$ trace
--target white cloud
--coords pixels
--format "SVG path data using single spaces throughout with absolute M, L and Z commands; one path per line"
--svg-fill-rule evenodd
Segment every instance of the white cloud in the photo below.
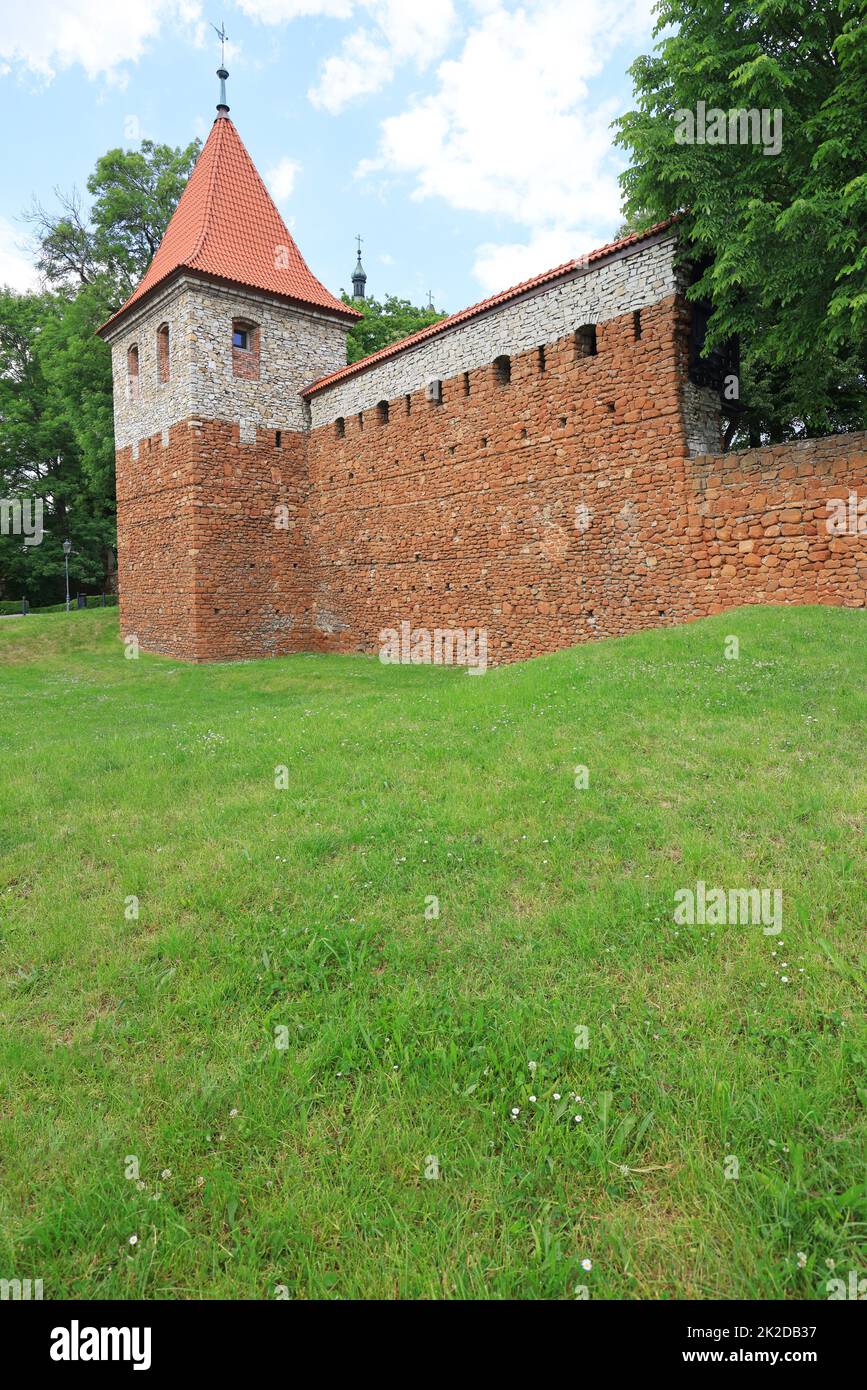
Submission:
M 288 157 L 284 157 L 266 171 L 265 180 L 276 202 L 283 202 L 290 198 L 294 188 L 296 176 L 301 171 L 301 165 Z
M 322 16 L 344 19 L 350 17 L 353 11 L 355 0 L 237 0 L 239 9 L 248 16 L 259 20 L 264 23 L 275 24 L 290 22 L 297 18 Z
M 413 101 L 406 111 L 383 122 L 378 156 L 359 165 L 359 175 L 382 173 L 411 175 L 416 198 L 439 197 L 455 208 L 508 218 L 527 230 L 527 240 L 478 247 L 475 271 L 484 288 L 498 288 L 577 255 L 606 240 L 619 218 L 618 158 L 613 154 L 610 122 L 621 110 L 618 98 L 594 99 L 590 86 L 620 44 L 632 53 L 650 37 L 652 0 L 539 0 L 531 7 L 509 8 L 492 0 L 481 0 L 476 20 L 458 57 L 439 65 L 436 90 Z
M 579 228 L 572 226 L 554 226 L 534 231 L 527 242 L 498 243 L 488 242 L 477 247 L 473 268 L 474 275 L 486 290 L 495 291 L 521 282 L 541 272 L 576 258 L 581 253 L 606 242 L 608 233 L 590 224 Z
M 151 0 L 146 4 L 119 5 L 113 0 L 31 0 L 25 4 L 5 7 L 0 32 L 0 58 L 10 65 L 20 65 L 49 81 L 57 71 L 79 64 L 91 79 L 103 75 L 119 81 L 118 69 L 123 63 L 139 60 L 149 41 L 155 38 L 164 22 L 175 19 L 192 25 L 200 15 L 200 0 Z
M 23 240 L 22 230 L 5 218 L 0 217 L 0 287 L 4 286 L 20 291 L 39 290 L 39 277 L 31 259 L 22 246 Z
M 302 17 L 319 17 L 357 20 L 357 27 L 345 36 L 338 51 L 325 59 L 316 82 L 307 94 L 315 106 L 336 115 L 356 98 L 375 93 L 391 81 L 399 67 L 412 66 L 420 70 L 441 57 L 455 33 L 457 25 L 454 0 L 237 0 L 246 15 L 272 25 L 282 24 Z
M 367 16 L 372 26 L 358 28 L 344 39 L 340 52 L 328 58 L 323 65 L 318 81 L 308 92 L 313 104 L 337 115 L 355 97 L 374 93 L 390 82 L 399 67 L 410 65 L 421 70 L 444 54 L 456 30 L 455 7 L 451 0 L 363 0 L 360 8 Z

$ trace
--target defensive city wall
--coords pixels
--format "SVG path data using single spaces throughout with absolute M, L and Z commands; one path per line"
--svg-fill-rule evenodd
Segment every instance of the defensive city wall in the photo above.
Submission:
M 118 537 L 122 627 L 147 649 L 193 660 L 228 660 L 302 651 L 378 652 L 384 628 L 486 629 L 489 663 L 521 659 L 587 640 L 681 622 L 748 602 L 864 605 L 867 591 L 867 534 L 855 525 L 830 533 L 828 501 L 867 495 L 867 436 L 850 434 L 739 452 L 721 452 L 720 384 L 696 368 L 695 322 L 676 263 L 676 235 L 670 228 L 602 251 L 503 294 L 349 368 L 344 366 L 346 323 L 329 313 L 185 274 L 126 315 L 112 340 L 118 458 Z

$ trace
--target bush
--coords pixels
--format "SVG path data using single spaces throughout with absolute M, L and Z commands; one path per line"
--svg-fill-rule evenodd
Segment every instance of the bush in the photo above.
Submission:
M 22 609 L 21 599 L 15 600 L 0 601 L 0 616 L 21 613 Z M 34 613 L 51 613 L 64 612 L 66 607 L 65 600 L 63 603 L 29 609 Z M 102 606 L 102 599 L 100 595 L 87 595 L 87 608 L 97 608 Z M 106 594 L 105 599 L 105 607 L 117 606 L 119 597 L 115 594 Z M 73 597 L 70 602 L 70 612 L 76 612 L 76 602 Z

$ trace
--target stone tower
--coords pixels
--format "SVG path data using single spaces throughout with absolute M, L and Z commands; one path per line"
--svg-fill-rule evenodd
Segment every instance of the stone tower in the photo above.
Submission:
M 346 363 L 346 332 L 359 315 L 331 294 L 310 271 L 257 172 L 229 116 L 223 90 L 216 120 L 152 263 L 132 296 L 99 331 L 112 349 L 118 504 L 118 557 L 122 633 L 137 637 L 145 649 L 202 660 L 266 656 L 304 648 L 309 625 L 310 584 L 304 511 L 307 488 L 304 440 L 308 409 L 300 394 L 307 385 Z

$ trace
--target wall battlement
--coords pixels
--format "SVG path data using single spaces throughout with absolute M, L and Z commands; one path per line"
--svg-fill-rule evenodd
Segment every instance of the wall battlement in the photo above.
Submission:
M 687 381 L 689 315 L 676 265 L 674 236 L 658 235 L 592 267 L 581 267 L 403 349 L 319 384 L 343 364 L 346 325 L 333 316 L 261 294 L 182 278 L 113 330 L 118 474 L 118 549 L 122 627 L 147 649 L 199 661 L 243 659 L 303 650 L 378 652 L 384 629 L 484 629 L 491 663 L 526 658 L 586 640 L 684 621 L 749 602 L 822 602 L 864 606 L 867 583 L 867 535 L 828 536 L 825 501 L 867 487 L 867 436 L 845 436 L 721 455 L 719 398 Z M 159 329 L 169 326 L 168 380 L 161 380 Z M 130 348 L 137 347 L 137 386 L 130 385 Z

